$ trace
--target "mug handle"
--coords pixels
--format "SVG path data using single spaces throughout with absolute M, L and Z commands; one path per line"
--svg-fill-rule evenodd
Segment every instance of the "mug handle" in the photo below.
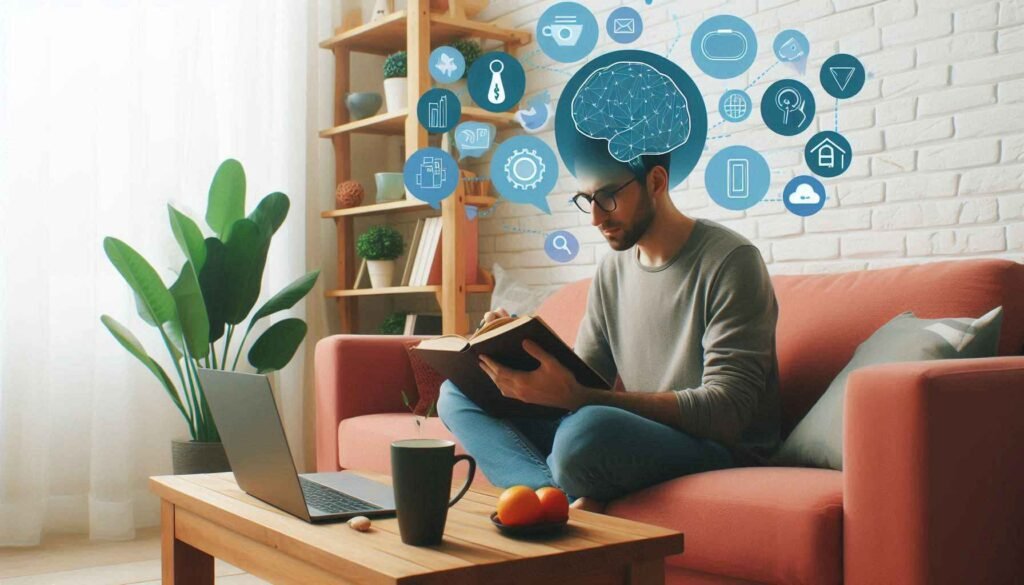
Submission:
M 474 478 L 476 469 L 476 462 L 469 454 L 460 454 L 455 456 L 453 466 L 461 460 L 466 460 L 469 464 L 469 472 L 466 480 L 464 484 L 457 495 L 449 502 L 448 507 L 450 507 L 457 503 L 464 495 L 468 490 Z

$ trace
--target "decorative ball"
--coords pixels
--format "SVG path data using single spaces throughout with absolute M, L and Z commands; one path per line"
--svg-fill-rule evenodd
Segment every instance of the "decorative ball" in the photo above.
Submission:
M 364 195 L 364 190 L 362 186 L 359 182 L 352 180 L 341 182 L 337 187 L 335 198 L 336 200 L 336 207 L 339 209 L 357 207 L 362 203 Z

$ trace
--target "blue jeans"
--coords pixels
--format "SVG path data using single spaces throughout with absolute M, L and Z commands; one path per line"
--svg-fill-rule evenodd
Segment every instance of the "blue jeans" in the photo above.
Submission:
M 499 487 L 525 485 L 535 489 L 544 486 L 556 486 L 564 490 L 572 501 L 583 496 L 606 501 L 679 476 L 733 466 L 732 457 L 727 449 L 715 441 L 699 438 L 623 409 L 608 406 L 588 405 L 559 419 L 497 418 L 489 415 L 463 394 L 455 384 L 448 380 L 441 385 L 437 408 L 441 421 L 458 439 L 466 451 L 475 458 L 480 469 L 491 483 Z

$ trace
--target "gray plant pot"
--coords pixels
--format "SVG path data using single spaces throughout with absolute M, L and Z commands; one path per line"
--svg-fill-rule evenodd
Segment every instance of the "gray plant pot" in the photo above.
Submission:
M 172 440 L 172 466 L 174 475 L 227 472 L 231 470 L 223 445 L 219 442 L 200 442 L 188 440 Z

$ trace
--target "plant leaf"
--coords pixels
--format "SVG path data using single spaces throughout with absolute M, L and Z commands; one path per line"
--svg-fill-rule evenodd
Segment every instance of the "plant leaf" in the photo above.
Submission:
M 108 258 L 136 294 L 139 313 L 149 324 L 161 324 L 176 319 L 175 302 L 169 291 L 151 265 L 137 252 L 127 244 L 115 238 L 107 237 L 104 241 L 104 249 Z
M 315 284 L 320 272 L 319 270 L 315 270 L 292 282 L 266 302 L 252 317 L 249 324 L 250 330 L 257 320 L 283 310 L 290 309 L 310 291 Z
M 223 269 L 225 290 L 224 301 L 224 318 L 227 323 L 236 325 L 246 318 L 258 299 L 270 241 L 270 234 L 265 232 L 254 222 L 248 219 L 239 219 L 231 229 L 231 234 L 225 245 L 225 252 Z
M 172 285 L 170 290 L 176 304 L 181 335 L 192 357 L 196 359 L 200 359 L 207 356 L 209 352 L 210 325 L 206 308 L 199 283 L 191 262 L 185 262 L 177 280 Z
M 198 226 L 191 218 L 175 209 L 168 203 L 168 215 L 173 235 L 184 253 L 194 267 L 194 272 L 198 274 L 201 270 L 206 259 L 206 248 L 203 236 Z
M 226 240 L 233 225 L 236 221 L 244 217 L 244 212 L 246 185 L 245 172 L 240 162 L 234 159 L 227 159 L 218 168 L 210 186 L 206 219 L 208 225 L 222 240 Z
M 266 330 L 255 342 L 248 353 L 248 361 L 262 374 L 272 372 L 283 368 L 291 359 L 306 335 L 307 329 L 306 323 L 300 319 L 293 318 L 279 321 Z
M 129 330 L 113 318 L 107 315 L 101 315 L 101 321 L 117 341 L 122 346 L 152 372 L 164 388 L 174 404 L 189 423 L 191 429 L 191 422 L 175 386 L 161 366 L 152 358 L 148 354 L 139 341 Z
M 278 192 L 274 192 L 264 197 L 253 211 L 247 218 L 261 227 L 268 234 L 273 235 L 282 224 L 288 213 L 290 206 L 290 202 L 288 198 L 285 194 Z
M 199 274 L 199 284 L 206 308 L 209 324 L 209 342 L 213 343 L 224 335 L 225 329 L 225 299 L 227 292 L 224 267 L 225 257 L 225 245 L 219 239 L 211 237 L 205 240 L 207 260 Z

